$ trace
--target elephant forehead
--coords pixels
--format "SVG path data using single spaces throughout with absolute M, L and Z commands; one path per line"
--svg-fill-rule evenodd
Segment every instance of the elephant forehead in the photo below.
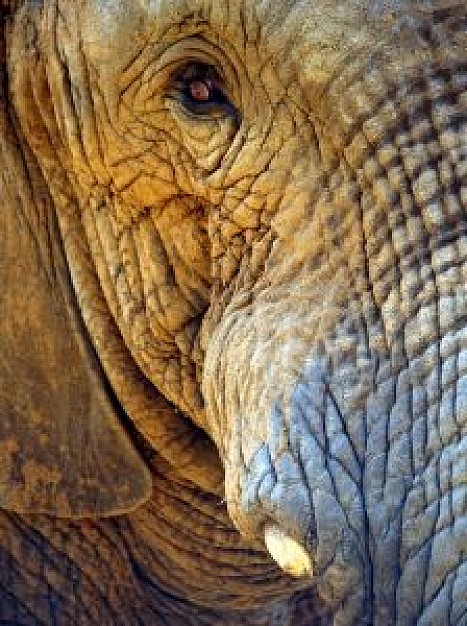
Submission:
M 128 65 L 148 42 L 157 42 L 160 34 L 166 37 L 172 30 L 176 36 L 178 26 L 186 27 L 192 24 L 209 25 L 216 34 L 227 31 L 229 42 L 253 39 L 255 44 L 266 45 L 274 51 L 292 48 L 297 49 L 302 72 L 309 72 L 317 80 L 330 74 L 338 61 L 345 55 L 357 47 L 370 46 L 381 26 L 385 28 L 388 21 L 397 21 L 397 16 L 406 15 L 409 7 L 424 7 L 429 1 L 417 3 L 407 0 L 234 0 L 220 3 L 216 0 L 88 0 L 82 4 L 80 22 L 83 42 L 88 55 L 97 67 L 105 65 L 107 70 L 118 72 Z M 308 63 L 303 65 L 304 52 Z

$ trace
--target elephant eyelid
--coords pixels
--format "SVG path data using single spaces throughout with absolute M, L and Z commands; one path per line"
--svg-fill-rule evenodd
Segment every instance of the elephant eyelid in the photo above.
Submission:
M 236 115 L 236 110 L 226 94 L 226 90 L 223 81 L 214 67 L 203 63 L 190 63 L 177 72 L 173 78 L 173 83 L 176 95 L 187 112 L 194 116 L 207 117 L 219 117 L 219 115 Z

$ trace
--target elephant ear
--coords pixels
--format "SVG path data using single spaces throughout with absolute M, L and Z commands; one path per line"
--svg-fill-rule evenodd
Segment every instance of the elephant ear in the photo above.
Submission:
M 5 93 L 5 73 L 0 63 L 0 507 L 22 513 L 40 512 L 64 517 L 105 516 L 127 512 L 146 500 L 152 491 L 150 474 L 123 428 L 116 405 L 88 338 L 76 304 L 58 230 L 54 208 L 37 164 L 25 143 L 19 139 Z

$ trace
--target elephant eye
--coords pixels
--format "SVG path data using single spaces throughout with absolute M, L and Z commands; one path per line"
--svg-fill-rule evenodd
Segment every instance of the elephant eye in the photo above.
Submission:
M 212 79 L 206 79 L 204 80 L 192 80 L 189 84 L 188 88 L 191 99 L 195 102 L 208 102 L 212 100 L 214 96 L 214 87 Z
M 197 63 L 188 65 L 176 77 L 175 84 L 184 108 L 191 114 L 202 116 L 233 114 L 235 110 L 225 93 L 225 88 L 221 79 L 216 71 L 212 66 Z

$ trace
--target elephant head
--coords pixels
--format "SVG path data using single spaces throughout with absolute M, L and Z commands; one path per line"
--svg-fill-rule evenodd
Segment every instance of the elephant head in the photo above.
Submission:
M 32 0 L 18 3 L 5 26 L 7 98 L 3 98 L 1 135 L 6 162 L 3 192 L 13 210 L 2 214 L 1 284 L 5 286 L 0 306 L 2 476 L 0 504 L 18 511 L 38 510 L 65 516 L 108 515 L 130 510 L 150 496 L 150 475 L 136 449 L 156 449 L 176 471 L 216 493 L 224 475 L 226 503 L 233 523 L 254 545 L 265 544 L 285 571 L 308 576 L 334 611 L 335 624 L 461 623 L 466 600 L 467 438 L 467 290 L 467 20 L 464 0 L 340 0 L 212 1 Z M 26 172 L 27 188 L 15 186 L 14 172 Z

